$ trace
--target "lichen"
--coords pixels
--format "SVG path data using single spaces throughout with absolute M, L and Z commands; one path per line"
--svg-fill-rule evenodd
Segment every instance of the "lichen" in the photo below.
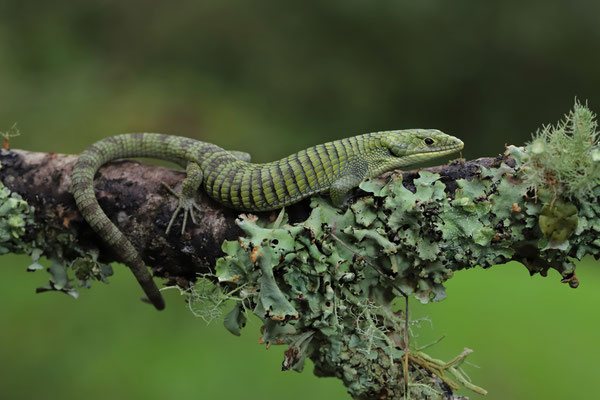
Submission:
M 12 192 L 0 182 L 0 255 L 10 253 L 31 255 L 32 263 L 27 267 L 27 271 L 35 271 L 45 269 L 40 260 L 45 255 L 51 263 L 47 269 L 50 278 L 45 285 L 36 289 L 37 293 L 49 291 L 57 291 L 66 293 L 74 297 L 78 297 L 77 287 L 91 287 L 91 280 L 97 280 L 107 283 L 107 278 L 113 274 L 110 265 L 99 263 L 97 259 L 97 251 L 84 249 L 78 245 L 74 236 L 63 227 L 41 226 L 35 222 L 34 215 L 35 209 L 31 206 L 16 192 Z
M 283 214 L 274 223 L 252 216 L 243 216 L 236 222 L 246 234 L 237 241 L 223 243 L 224 257 L 217 261 L 216 272 L 220 286 L 229 292 L 243 285 L 236 307 L 226 318 L 228 329 L 238 335 L 244 323 L 243 310 L 251 310 L 263 321 L 262 342 L 267 345 L 288 344 L 283 369 L 301 369 L 306 356 L 314 361 L 316 375 L 341 377 L 353 398 L 404 398 L 405 314 L 392 306 L 394 299 L 406 293 L 424 303 L 446 298 L 444 284 L 457 270 L 479 266 L 484 268 L 514 260 L 521 261 L 530 272 L 545 275 L 551 267 L 560 273 L 562 281 L 576 288 L 578 283 L 571 257 L 580 259 L 587 254 L 600 256 L 600 205 L 596 200 L 600 193 L 597 164 L 600 160 L 593 114 L 578 103 L 565 121 L 554 128 L 545 127 L 526 148 L 509 146 L 504 156 L 491 168 L 482 167 L 468 179 L 458 179 L 451 188 L 444 183 L 446 178 L 432 172 L 420 171 L 416 179 L 404 182 L 402 174 L 396 173 L 364 182 L 359 186 L 363 193 L 345 210 L 334 208 L 325 198 L 312 199 L 310 216 L 303 222 L 289 224 Z M 452 379 L 476 391 L 483 391 L 466 380 L 459 370 L 409 347 L 409 390 L 412 398 L 439 397 L 459 387 Z
M 18 193 L 12 192 L 0 182 L 0 254 L 6 254 L 10 252 L 26 252 L 30 246 L 22 239 L 25 233 L 27 225 L 33 224 L 33 209 L 27 203 Z
M 600 149 L 598 145 L 599 135 L 597 129 L 596 116 L 587 106 L 580 103 L 576 100 L 573 110 L 568 113 L 563 120 L 555 125 L 546 125 L 536 132 L 533 139 L 527 146 L 527 156 L 523 160 L 523 168 L 527 171 L 525 178 L 528 185 L 537 191 L 548 190 L 554 195 L 583 201 L 592 194 L 600 179 Z
M 404 377 L 402 367 L 404 314 L 394 309 L 392 302 L 401 292 L 415 295 L 421 302 L 445 298 L 443 282 L 451 277 L 456 259 L 469 259 L 463 241 L 475 242 L 479 252 L 488 254 L 492 235 L 487 233 L 479 219 L 454 218 L 449 197 L 437 174 L 424 172 L 414 181 L 415 193 L 401 185 L 401 174 L 389 180 L 369 180 L 360 188 L 372 194 L 358 200 L 345 211 L 332 207 L 327 200 L 316 198 L 311 202 L 312 212 L 306 221 L 292 225 L 273 226 L 246 215 L 237 222 L 246 234 L 236 242 L 225 242 L 223 249 L 227 256 L 217 261 L 216 275 L 223 286 L 245 285 L 248 289 L 242 303 L 235 308 L 227 319 L 229 329 L 238 334 L 241 327 L 234 324 L 242 306 L 253 311 L 263 321 L 262 342 L 268 345 L 285 343 L 291 345 L 283 364 L 285 368 L 300 369 L 306 356 L 314 360 L 318 375 L 341 377 L 355 398 L 368 398 L 376 393 L 392 398 L 402 398 Z M 442 378 L 434 387 L 430 378 L 437 373 L 424 367 L 429 366 L 414 354 L 411 359 L 411 382 L 430 382 L 426 384 L 409 386 L 415 396 L 425 390 L 443 393 Z M 383 277 L 371 263 L 379 264 L 386 273 Z M 472 209 L 462 202 L 466 213 L 476 212 L 479 206 Z M 465 181 L 464 188 L 473 190 Z
M 93 281 L 99 281 L 105 284 L 109 283 L 108 278 L 114 274 L 111 265 L 98 262 L 98 251 L 94 249 L 86 249 L 81 247 L 71 233 L 49 226 L 43 226 L 38 232 L 35 239 L 31 243 L 32 249 L 30 253 L 33 262 L 27 269 L 31 271 L 43 268 L 39 261 L 43 254 L 49 261 L 51 265 L 46 269 L 50 276 L 46 284 L 36 289 L 36 293 L 55 291 L 67 294 L 75 298 L 79 297 L 79 288 L 91 288 Z
M 326 198 L 312 198 L 310 215 L 302 222 L 290 223 L 284 209 L 275 220 L 243 214 L 237 221 L 245 236 L 222 244 L 225 256 L 217 260 L 215 272 L 201 277 L 194 286 L 185 290 L 192 312 L 208 321 L 220 315 L 226 300 L 235 299 L 235 307 L 224 317 L 226 329 L 239 336 L 250 311 L 263 321 L 261 342 L 267 345 L 288 344 L 281 369 L 302 370 L 306 357 L 314 362 L 316 375 L 340 377 L 355 399 L 449 398 L 460 385 L 482 394 L 486 391 L 470 383 L 459 367 L 470 351 L 466 350 L 448 363 L 435 359 L 408 342 L 406 325 L 414 326 L 405 309 L 396 307 L 398 297 L 415 298 L 423 303 L 445 299 L 445 283 L 458 270 L 477 267 L 487 268 L 513 260 L 521 261 L 530 272 L 545 275 L 554 268 L 563 282 L 574 288 L 579 285 L 572 260 L 589 255 L 600 258 L 600 184 L 600 152 L 594 114 L 577 102 L 573 111 L 559 125 L 544 127 L 526 147 L 509 146 L 490 168 L 482 166 L 461 180 L 425 170 L 414 174 L 391 173 L 362 183 L 347 209 L 334 208 Z M 38 291 L 57 290 L 76 296 L 78 286 L 87 287 L 93 279 L 105 282 L 113 270 L 97 261 L 97 253 L 80 248 L 72 234 L 64 226 L 33 226 L 32 209 L 19 196 L 0 185 L 0 250 L 31 254 L 33 262 L 29 269 L 41 269 L 40 258 L 43 254 L 51 260 L 49 283 Z M 25 240 L 28 229 L 38 233 Z

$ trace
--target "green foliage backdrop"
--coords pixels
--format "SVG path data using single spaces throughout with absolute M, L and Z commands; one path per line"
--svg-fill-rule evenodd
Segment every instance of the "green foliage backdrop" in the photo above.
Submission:
M 87 2 L 4 0 L 0 2 L 0 131 L 17 122 L 22 134 L 11 142 L 13 147 L 48 152 L 76 153 L 102 136 L 131 131 L 156 131 L 189 136 L 252 153 L 256 161 L 271 160 L 316 143 L 375 130 L 433 126 L 461 138 L 466 144 L 465 157 L 492 156 L 502 151 L 504 143 L 522 144 L 543 123 L 554 122 L 573 105 L 573 98 L 589 99 L 592 110 L 600 110 L 600 26 L 596 23 L 600 5 L 582 1 L 474 2 L 415 1 L 247 2 L 239 0 L 178 1 L 174 2 L 93 0 Z M 283 348 L 273 347 L 266 352 L 258 343 L 258 322 L 246 329 L 240 339 L 231 335 L 217 322 L 207 328 L 201 320 L 194 319 L 174 291 L 167 293 L 168 309 L 160 314 L 131 298 L 138 289 L 126 270 L 119 266 L 109 286 L 98 284 L 76 301 L 59 293 L 32 294 L 47 279 L 43 272 L 25 273 L 26 257 L 4 256 L 0 260 L 0 385 L 6 398 L 199 398 L 309 398 L 348 399 L 340 381 L 315 378 L 308 370 L 301 374 L 279 372 Z M 417 330 L 419 343 L 426 344 L 445 334 L 447 338 L 429 351 L 440 358 L 450 358 L 467 346 L 476 350 L 469 360 L 482 368 L 466 367 L 473 380 L 490 391 L 489 399 L 592 398 L 599 345 L 595 334 L 600 326 L 600 272 L 597 261 L 587 260 L 577 267 L 581 286 L 575 291 L 557 282 L 557 276 L 528 278 L 525 268 L 515 265 L 459 272 L 448 284 L 448 300 L 424 307 L 414 306 L 415 317 L 428 316 L 434 323 Z

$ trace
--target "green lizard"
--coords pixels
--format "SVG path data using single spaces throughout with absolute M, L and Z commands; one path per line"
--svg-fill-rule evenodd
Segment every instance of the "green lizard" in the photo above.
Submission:
M 455 152 L 463 148 L 463 141 L 436 130 L 414 129 L 371 133 L 339 140 L 315 146 L 274 162 L 263 164 L 251 164 L 249 155 L 241 152 L 227 151 L 213 144 L 183 137 L 162 134 L 142 133 L 124 134 L 106 138 L 94 144 L 82 153 L 74 166 L 72 178 L 72 192 L 78 207 L 84 218 L 106 243 L 121 255 L 123 261 L 132 271 L 148 298 L 157 309 L 164 309 L 164 301 L 145 264 L 131 243 L 109 219 L 101 209 L 95 196 L 93 182 L 94 176 L 100 166 L 112 160 L 129 157 L 148 157 L 171 161 L 187 169 L 180 193 L 175 193 L 179 199 L 179 204 L 168 224 L 167 235 L 179 213 L 183 212 L 183 232 L 189 215 L 195 224 L 194 210 L 201 211 L 195 200 L 197 191 L 202 184 L 210 197 L 230 208 L 245 211 L 268 211 L 282 208 L 319 193 L 328 192 L 334 205 L 342 206 L 351 190 L 359 185 L 364 179 L 377 176 L 387 171 Z

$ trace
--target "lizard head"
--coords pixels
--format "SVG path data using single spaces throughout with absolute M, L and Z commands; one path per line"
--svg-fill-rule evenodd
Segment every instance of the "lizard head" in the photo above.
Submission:
M 410 129 L 408 130 L 401 130 L 384 132 L 381 142 L 390 152 L 393 157 L 397 159 L 395 163 L 395 167 L 401 167 L 407 165 L 416 163 L 459 151 L 465 146 L 460 139 L 446 134 L 436 129 Z

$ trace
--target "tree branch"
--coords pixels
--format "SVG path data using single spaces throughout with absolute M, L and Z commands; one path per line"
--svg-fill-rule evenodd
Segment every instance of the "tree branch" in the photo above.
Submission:
M 199 225 L 189 225 L 183 236 L 173 232 L 167 237 L 164 232 L 170 217 L 178 201 L 169 195 L 160 182 L 180 185 L 185 172 L 131 161 L 119 161 L 110 163 L 101 168 L 95 180 L 96 195 L 102 208 L 133 243 L 156 275 L 168 279 L 168 284 L 190 289 L 190 303 L 199 302 L 202 309 L 198 313 L 214 317 L 214 309 L 205 301 L 221 304 L 205 294 L 203 278 L 200 285 L 193 286 L 198 276 L 210 276 L 212 281 L 217 280 L 212 272 L 217 260 L 225 255 L 220 248 L 225 241 L 233 241 L 246 234 L 236 223 L 240 213 L 224 207 L 201 192 L 199 202 L 205 211 Z M 0 150 L 0 180 L 10 191 L 18 193 L 35 210 L 32 223 L 28 224 L 22 239 L 28 252 L 33 248 L 42 249 L 42 254 L 55 259 L 59 253 L 61 261 L 72 262 L 86 254 L 98 252 L 98 261 L 105 263 L 119 260 L 117 255 L 111 252 L 89 227 L 77 210 L 72 196 L 69 191 L 71 171 L 77 157 L 70 155 L 36 153 L 20 150 Z M 514 160 L 505 156 L 486 158 L 417 170 L 387 173 L 378 179 L 386 182 L 402 175 L 402 186 L 411 191 L 416 191 L 415 182 L 423 171 L 439 174 L 449 194 L 455 192 L 459 179 L 471 179 L 484 168 L 493 168 L 503 164 L 514 165 Z M 451 397 L 456 385 L 444 375 L 442 366 L 437 366 L 422 358 L 418 352 L 411 356 L 411 375 Z M 289 223 L 305 221 L 311 213 L 310 199 L 286 209 Z M 303 364 L 302 360 L 307 354 L 299 352 L 294 341 L 275 339 L 279 343 L 288 342 L 290 346 L 284 362 L 297 369 Z M 338 375 L 330 364 L 320 370 L 317 362 L 317 373 L 324 376 Z M 275 222 L 279 212 L 258 214 L 266 224 Z M 357 204 L 371 195 L 357 188 L 354 198 Z M 239 319 L 228 325 L 231 331 L 238 334 L 243 316 L 238 315 Z M 371 314 L 356 317 L 372 324 L 378 312 L 374 309 Z M 65 282 L 60 284 L 55 277 L 47 289 L 64 290 Z M 74 239 L 61 242 L 55 239 L 66 235 Z M 392 389 L 381 388 L 378 393 L 395 393 Z M 416 385 L 415 390 L 429 390 L 427 385 Z M 385 318 L 392 319 L 400 318 L 388 312 Z M 269 345 L 273 342 L 267 337 L 264 342 Z M 375 323 L 370 329 L 380 330 Z M 179 233 L 179 225 L 172 230 Z M 398 333 L 403 329 L 398 323 Z M 273 316 L 284 319 L 288 316 Z M 387 340 L 389 347 L 394 343 Z M 367 264 L 373 264 L 363 257 Z M 291 351 L 295 357 L 288 357 Z M 239 287 L 230 292 L 237 292 Z
M 339 377 L 355 399 L 404 399 L 408 388 L 411 398 L 453 397 L 460 384 L 481 394 L 486 391 L 469 382 L 458 367 L 471 350 L 446 363 L 411 347 L 406 338 L 407 310 L 396 310 L 393 301 L 399 295 L 409 294 L 424 303 L 446 298 L 444 284 L 456 270 L 478 266 L 486 268 L 513 260 L 522 262 L 532 274 L 558 270 L 563 282 L 576 289 L 578 283 L 572 258 L 600 255 L 600 202 L 600 152 L 593 113 L 579 103 L 564 123 L 544 129 L 527 148 L 508 146 L 500 156 L 405 172 L 395 171 L 364 182 L 355 191 L 352 204 L 345 210 L 334 208 L 327 199 L 315 197 L 279 212 L 243 216 L 216 203 L 200 192 L 200 201 L 205 211 L 198 226 L 189 226 L 183 236 L 174 233 L 166 237 L 164 231 L 177 202 L 160 183 L 180 184 L 184 173 L 124 160 L 102 167 L 95 184 L 100 205 L 137 248 L 156 274 L 185 289 L 191 308 L 201 316 L 214 317 L 228 298 L 237 304 L 225 318 L 225 328 L 238 335 L 250 310 L 264 322 L 261 341 L 267 345 L 288 344 L 282 368 L 301 370 L 306 357 L 314 361 L 316 375 Z M 50 289 L 68 291 L 73 289 L 66 270 L 72 269 L 80 284 L 111 275 L 99 263 L 118 259 L 90 230 L 76 209 L 69 188 L 73 156 L 1 150 L 0 155 L 0 201 L 0 250 L 31 254 L 35 262 L 41 253 L 52 259 Z
M 203 193 L 199 193 L 200 203 L 205 211 L 200 225 L 189 224 L 183 237 L 178 228 L 166 238 L 164 231 L 177 202 L 161 185 L 162 181 L 172 184 L 180 184 L 184 176 L 184 172 L 131 161 L 117 161 L 102 167 L 95 181 L 96 192 L 99 203 L 108 216 L 128 237 L 157 275 L 184 285 L 187 280 L 194 280 L 198 273 L 207 272 L 222 254 L 220 247 L 224 240 L 234 240 L 242 233 L 235 223 L 237 213 L 218 204 Z M 77 210 L 70 188 L 72 168 L 77 157 L 72 155 L 37 153 L 20 150 L 0 150 L 0 180 L 10 190 L 20 194 L 29 205 L 35 207 L 35 225 L 41 232 L 29 228 L 23 240 L 31 243 L 40 233 L 46 234 L 51 226 L 53 235 L 69 234 L 77 238 L 78 248 L 101 251 L 99 260 L 103 262 L 119 261 L 118 255 L 112 253 L 91 229 Z M 65 258 L 76 256 L 72 249 L 65 248 Z M 44 254 L 49 256 L 53 249 L 44 249 Z
M 190 281 L 194 281 L 198 275 L 212 271 L 217 258 L 224 256 L 220 246 L 226 240 L 235 240 L 244 233 L 235 223 L 240 213 L 222 206 L 200 191 L 198 202 L 205 211 L 198 225 L 188 224 L 184 235 L 180 235 L 181 218 L 176 222 L 172 233 L 166 238 L 165 229 L 178 201 L 163 188 L 161 182 L 179 186 L 185 176 L 185 172 L 164 167 L 123 160 L 109 163 L 100 169 L 95 180 L 96 195 L 102 208 L 108 216 L 129 238 L 156 275 L 183 286 Z M 10 191 L 20 194 L 29 205 L 35 208 L 34 218 L 36 226 L 44 231 L 28 230 L 22 239 L 28 243 L 52 226 L 54 235 L 67 233 L 73 235 L 81 248 L 100 251 L 99 261 L 108 263 L 120 260 L 90 228 L 77 209 L 70 188 L 72 168 L 78 156 L 59 154 L 0 149 L 0 180 Z M 515 161 L 502 157 L 492 158 L 482 158 L 466 162 L 422 169 L 440 174 L 450 191 L 455 189 L 457 179 L 469 179 L 482 167 L 488 168 L 503 161 L 510 163 Z M 292 221 L 300 221 L 310 214 L 310 201 L 307 200 L 286 209 Z M 418 170 L 401 172 L 405 187 L 414 188 L 412 181 L 418 177 Z M 257 215 L 274 220 L 278 212 L 257 213 Z M 65 248 L 65 258 L 77 257 L 71 249 Z

